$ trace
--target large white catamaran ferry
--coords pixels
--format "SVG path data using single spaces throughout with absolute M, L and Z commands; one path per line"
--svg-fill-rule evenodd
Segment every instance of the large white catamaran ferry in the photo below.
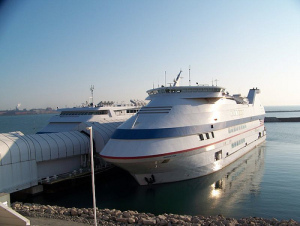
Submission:
M 116 165 L 130 172 L 140 185 L 154 184 L 179 181 L 206 175 L 219 170 L 233 162 L 266 140 L 266 134 L 264 123 L 265 110 L 258 98 L 260 90 L 256 88 L 250 89 L 247 98 L 240 95 L 229 95 L 224 88 L 216 85 L 179 86 L 180 72 L 174 82 L 173 86 L 154 88 L 147 91 L 149 103 L 140 109 L 138 113 L 130 118 L 116 130 L 100 154 L 103 159 Z

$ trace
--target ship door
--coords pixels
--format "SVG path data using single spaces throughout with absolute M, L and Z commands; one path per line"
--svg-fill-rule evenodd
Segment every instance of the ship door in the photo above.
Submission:
M 222 159 L 222 150 L 221 150 L 217 152 L 215 152 L 215 161 L 217 161 L 221 159 Z

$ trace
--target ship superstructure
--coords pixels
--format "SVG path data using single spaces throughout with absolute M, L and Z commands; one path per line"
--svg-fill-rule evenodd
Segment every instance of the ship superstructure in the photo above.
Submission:
M 141 107 L 145 105 L 145 102 L 137 100 L 131 100 L 131 104 L 117 104 L 111 101 L 101 101 L 98 105 L 94 106 L 90 106 L 69 108 L 57 109 L 59 114 L 54 116 L 49 120 L 49 124 L 37 133 L 41 133 L 64 132 L 69 131 L 78 130 L 80 123 L 95 123 L 104 124 L 107 128 L 107 129 L 111 128 L 115 129 L 125 121 L 137 112 Z

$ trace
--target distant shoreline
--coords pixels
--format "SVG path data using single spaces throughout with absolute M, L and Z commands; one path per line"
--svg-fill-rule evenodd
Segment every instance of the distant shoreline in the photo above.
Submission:
M 269 110 L 264 112 L 269 113 L 276 113 L 291 112 L 300 112 L 300 110 Z
M 58 112 L 55 110 L 50 109 L 52 108 L 49 108 L 45 109 L 38 109 L 26 110 L 20 111 L 22 110 L 14 110 L 0 111 L 0 116 L 18 116 L 29 115 L 46 114 L 55 114 Z

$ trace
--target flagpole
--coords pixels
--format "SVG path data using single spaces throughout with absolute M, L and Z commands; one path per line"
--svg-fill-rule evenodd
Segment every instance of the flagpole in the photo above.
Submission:
M 91 165 L 92 181 L 92 185 L 93 201 L 94 218 L 94 225 L 97 226 L 96 209 L 96 202 L 95 191 L 95 187 L 94 170 L 94 166 L 93 149 L 93 134 L 92 125 L 91 127 L 87 127 L 88 130 L 90 130 L 90 144 L 91 160 Z

